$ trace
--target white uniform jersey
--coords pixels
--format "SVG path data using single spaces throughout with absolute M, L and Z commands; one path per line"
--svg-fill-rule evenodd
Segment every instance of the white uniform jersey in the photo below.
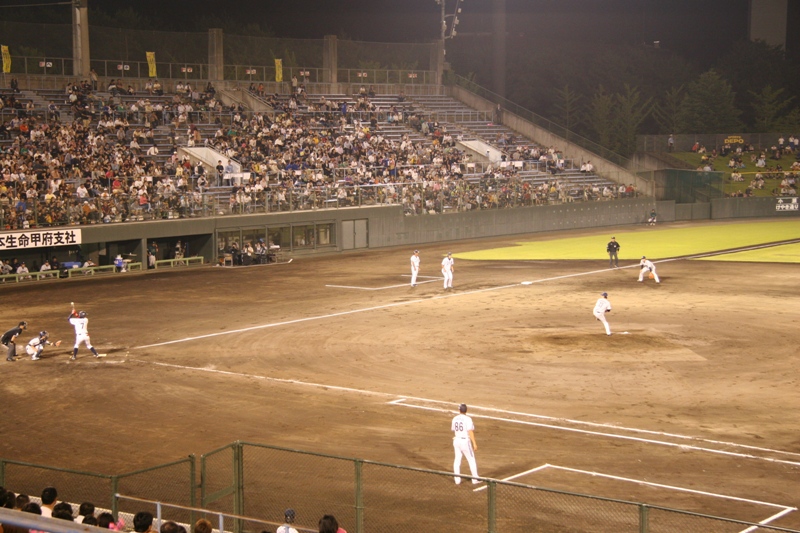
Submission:
M 75 317 L 68 320 L 74 326 L 75 330 L 76 336 L 84 336 L 88 335 L 88 318 L 79 318 Z
M 420 257 L 417 255 L 412 255 L 410 259 L 411 263 L 411 267 L 413 271 L 417 271 L 419 270 L 420 262 Z
M 474 431 L 475 428 L 472 419 L 468 415 L 460 414 L 452 418 L 451 429 L 454 433 L 456 438 L 469 438 L 469 431 Z
M 445 272 L 451 272 L 454 264 L 454 259 L 451 257 L 445 257 L 442 261 L 441 266 L 442 264 L 442 271 Z
M 642 259 L 640 262 L 640 266 L 643 266 L 652 272 L 655 270 L 655 265 L 650 260 L 646 259 Z
M 604 313 L 608 310 L 609 312 L 612 308 L 609 300 L 601 296 L 597 301 L 593 311 L 595 315 Z

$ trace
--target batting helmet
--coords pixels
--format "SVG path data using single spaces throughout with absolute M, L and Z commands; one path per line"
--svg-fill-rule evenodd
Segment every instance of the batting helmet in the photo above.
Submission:
M 80 311 L 78 316 L 80 317 L 78 318 L 86 318 L 87 314 L 85 311 Z
M 467 405 L 462 403 L 459 407 L 459 412 L 462 413 L 462 414 L 467 412 Z

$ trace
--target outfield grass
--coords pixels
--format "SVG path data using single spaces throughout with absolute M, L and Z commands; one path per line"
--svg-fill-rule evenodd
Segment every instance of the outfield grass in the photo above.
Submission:
M 687 256 L 800 238 L 800 219 L 780 221 L 748 222 L 681 228 L 664 228 L 657 226 L 644 231 L 633 231 L 617 230 L 614 235 L 621 246 L 619 256 L 621 260 L 639 260 L 643 254 L 654 259 Z M 454 254 L 458 259 L 491 261 L 498 260 L 607 260 L 606 245 L 612 234 L 607 231 L 598 232 L 593 236 L 555 238 L 546 241 L 520 242 L 514 246 Z M 749 257 L 773 257 L 762 261 L 787 262 L 800 262 L 800 258 L 795 252 L 774 250 L 770 251 L 751 252 L 743 261 L 755 261 Z
M 734 182 L 730 181 L 732 170 L 728 166 L 730 156 L 719 156 L 711 162 L 712 170 L 724 173 L 724 192 L 727 196 L 738 191 L 744 192 L 749 185 L 756 172 L 767 173 L 765 169 L 758 169 L 750 159 L 751 153 L 746 153 L 741 156 L 746 168 L 740 170 L 745 181 L 741 182 Z M 700 167 L 703 163 L 701 162 L 702 154 L 691 152 L 676 152 L 671 155 L 696 167 Z M 772 190 L 779 187 L 781 179 L 765 179 L 764 189 L 752 191 L 756 197 L 772 196 Z M 783 155 L 779 161 L 771 159 L 768 152 L 767 167 L 773 167 L 779 162 L 784 171 L 788 171 L 796 160 L 794 155 Z
M 756 250 L 727 254 L 718 256 L 703 258 L 699 258 L 696 260 L 715 261 L 744 262 L 779 263 L 800 263 L 800 244 L 789 244 Z

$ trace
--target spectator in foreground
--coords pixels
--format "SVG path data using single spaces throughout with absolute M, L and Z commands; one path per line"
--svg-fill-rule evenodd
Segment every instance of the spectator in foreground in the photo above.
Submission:
M 102 512 L 97 518 L 97 526 L 103 528 L 108 529 L 112 529 L 112 525 L 114 526 L 113 529 L 116 529 L 116 524 L 114 518 L 112 514 L 108 512 Z
M 56 503 L 58 493 L 55 487 L 46 487 L 41 494 L 41 515 L 49 517 L 52 516 L 52 512 Z
M 213 529 L 211 522 L 206 519 L 202 518 L 197 520 L 195 524 L 193 529 L 193 533 L 212 533 Z
M 137 533 L 148 533 L 150 532 L 157 533 L 152 529 L 153 517 L 152 513 L 145 511 L 140 511 L 135 515 L 133 520 L 134 530 Z
M 338 522 L 333 515 L 324 515 L 319 522 L 319 533 L 347 533 L 343 528 L 339 527 Z
M 290 524 L 294 523 L 295 519 L 295 510 L 289 508 L 284 511 L 284 516 L 285 524 L 277 528 L 276 533 L 299 533 Z
M 93 503 L 89 502 L 82 502 L 79 508 L 78 517 L 75 522 L 81 523 L 85 523 L 86 517 L 94 517 L 95 507 Z
M 53 507 L 52 512 L 52 518 L 55 518 L 70 521 L 74 521 L 72 506 L 66 502 L 59 502 Z

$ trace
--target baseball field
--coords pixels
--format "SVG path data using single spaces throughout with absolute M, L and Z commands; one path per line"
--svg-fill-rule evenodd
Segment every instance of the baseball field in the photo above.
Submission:
M 41 361 L 3 362 L 0 398 L 5 408 L 0 434 L 2 458 L 103 473 L 130 471 L 206 452 L 237 440 L 449 472 L 453 461 L 450 421 L 459 403 L 467 403 L 476 426 L 478 472 L 485 477 L 799 529 L 797 482 L 800 474 L 800 419 L 797 364 L 800 353 L 800 268 L 800 223 L 756 220 L 607 228 L 420 246 L 421 276 L 418 287 L 409 287 L 409 248 L 382 249 L 296 259 L 290 264 L 230 268 L 206 267 L 2 287 L 2 318 L 8 329 L 23 319 L 31 324 L 22 342 L 44 328 L 63 346 L 46 348 Z M 368 531 L 486 531 L 481 510 L 487 494 L 443 477 L 434 483 L 412 476 L 366 482 L 384 484 L 364 506 L 391 510 L 369 520 Z M 352 507 L 335 499 L 351 487 L 352 470 L 309 472 L 305 460 L 290 454 L 246 477 L 253 494 L 247 512 L 278 520 L 286 506 L 298 509 L 298 525 L 312 527 L 324 512 L 334 511 L 345 529 L 354 531 Z M 88 313 L 92 342 L 107 358 L 96 359 L 82 346 L 76 362 L 68 361 L 74 334 L 67 321 L 71 301 Z M 600 518 L 546 526 L 531 507 L 526 531 L 605 531 Z M 604 290 L 612 304 L 610 338 L 592 315 L 593 304 Z M 449 250 L 455 257 L 454 291 L 443 292 L 438 264 Z M 662 283 L 636 282 L 642 254 L 655 261 Z M 605 246 L 613 234 L 621 245 L 620 269 L 609 269 Z M 329 495 L 329 507 L 319 503 L 319 494 Z

